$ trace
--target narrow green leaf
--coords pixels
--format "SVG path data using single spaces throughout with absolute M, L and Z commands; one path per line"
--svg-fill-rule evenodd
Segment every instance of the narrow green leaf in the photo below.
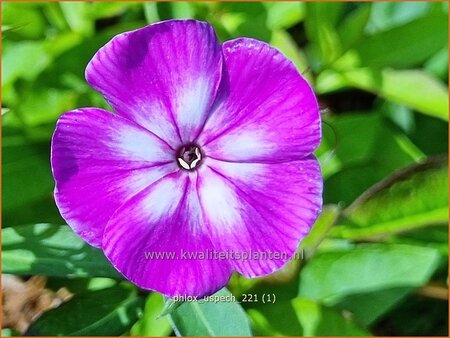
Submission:
M 47 19 L 51 25 L 53 27 L 61 31 L 68 31 L 69 27 L 61 8 L 57 2 L 47 2 L 42 9 Z
M 361 3 L 357 9 L 356 9 L 347 16 L 339 26 L 337 30 L 342 44 L 343 50 L 347 50 L 360 40 L 363 36 L 365 27 L 370 17 L 372 5 L 371 3 Z
M 91 247 L 80 239 L 67 225 L 35 224 L 31 225 L 23 225 L 2 229 L 2 272 L 23 275 L 39 275 L 63 277 L 103 277 L 120 278 L 119 274 L 106 259 L 101 250 Z
M 332 236 L 354 239 L 371 239 L 392 234 L 411 230 L 429 225 L 448 223 L 448 167 L 446 158 L 437 157 L 420 164 L 411 166 L 398 172 L 372 187 L 359 198 L 345 211 L 346 219 L 340 221 L 338 226 L 334 227 L 331 232 Z
M 251 333 L 247 316 L 243 309 L 236 301 L 231 293 L 224 288 L 211 297 L 224 297 L 216 302 L 209 300 L 203 300 L 188 302 L 183 304 L 171 314 L 175 332 L 180 335 L 185 336 L 251 336 Z
M 167 315 L 171 313 L 184 303 L 181 301 L 175 301 L 169 298 L 166 298 L 164 304 L 164 306 L 162 310 L 158 315 L 158 317 L 162 317 Z
M 160 21 L 160 18 L 158 13 L 157 2 L 144 2 L 143 5 L 145 18 L 148 24 L 154 23 L 155 22 Z
M 172 2 L 171 4 L 173 16 L 173 18 L 193 18 L 195 14 L 194 9 L 191 3 L 189 2 Z
M 90 18 L 91 3 L 83 2 L 60 2 L 59 4 L 61 8 L 65 18 L 68 24 L 72 31 L 81 33 L 86 36 L 91 36 L 94 30 L 93 22 Z
M 142 311 L 143 299 L 137 295 L 136 289 L 122 286 L 117 286 L 111 288 L 75 295 L 72 299 L 58 307 L 45 313 L 35 322 L 29 328 L 25 335 L 46 336 L 115 336 L 123 334 L 135 323 Z
M 4 33 L 3 27 L 8 26 L 9 28 L 7 31 L 15 36 L 20 36 L 21 39 L 28 40 L 32 40 L 40 38 L 44 38 L 44 35 L 46 27 L 46 23 L 45 18 L 42 13 L 34 8 L 24 6 L 23 4 L 11 2 L 4 2 L 2 5 L 2 33 Z
M 306 250 L 306 257 L 311 256 L 313 252 L 324 238 L 339 216 L 340 210 L 339 206 L 335 205 L 325 205 L 321 213 L 315 223 L 311 231 L 303 240 L 300 245 L 300 250 Z
M 335 28 L 340 18 L 345 4 L 337 2 L 331 3 L 307 2 L 306 4 L 305 26 L 307 35 L 311 42 L 310 46 L 312 54 L 310 58 L 314 69 L 320 69 L 336 60 L 342 53 L 342 48 L 340 39 Z

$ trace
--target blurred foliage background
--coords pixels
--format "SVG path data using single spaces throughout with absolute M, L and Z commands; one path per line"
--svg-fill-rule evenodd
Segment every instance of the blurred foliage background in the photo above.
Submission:
M 28 320 L 33 323 L 26 333 L 38 335 L 313 335 L 448 335 L 448 4 L 443 2 L 357 3 L 246 2 L 170 3 L 97 2 L 25 3 L 2 2 L 2 273 L 28 277 L 38 275 L 46 276 L 45 290 L 55 292 L 63 287 L 71 293 L 71 299 L 35 320 L 37 315 Z M 324 194 L 325 208 L 313 230 L 299 247 L 305 259 L 291 262 L 281 271 L 270 277 L 248 280 L 235 275 L 220 295 L 234 294 L 242 303 L 185 303 L 169 316 L 155 319 L 164 307 L 162 295 L 140 291 L 120 278 L 98 250 L 89 247 L 75 236 L 60 217 L 52 197 L 53 182 L 49 162 L 50 139 L 57 117 L 65 111 L 82 106 L 108 107 L 102 97 L 88 86 L 84 78 L 85 66 L 96 51 L 116 34 L 169 18 L 195 18 L 213 23 L 221 41 L 240 36 L 253 37 L 270 43 L 290 58 L 313 85 L 318 95 L 323 115 L 323 141 L 316 154 L 320 160 L 325 180 Z M 26 316 L 31 298 L 11 309 L 3 303 L 3 316 Z M 2 335 L 14 335 L 25 331 L 28 324 L 19 329 L 13 319 Z

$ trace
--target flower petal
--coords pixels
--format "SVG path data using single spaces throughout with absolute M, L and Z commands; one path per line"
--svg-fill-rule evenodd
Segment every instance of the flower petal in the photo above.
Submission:
M 184 143 L 192 142 L 202 127 L 208 111 L 214 100 L 220 82 L 222 62 L 221 47 L 212 27 L 208 23 L 192 20 L 171 20 L 150 25 L 134 31 L 119 34 L 98 51 L 88 65 L 86 71 L 86 79 L 96 89 L 104 95 L 107 100 L 118 113 L 131 119 L 177 147 Z
M 211 294 L 226 285 L 232 271 L 228 261 L 201 258 L 200 253 L 207 254 L 213 252 L 214 246 L 204 222 L 196 190 L 196 174 L 188 175 L 182 171 L 174 174 L 170 174 L 159 180 L 124 204 L 113 216 L 108 223 L 105 229 L 103 241 L 103 250 L 108 258 L 116 268 L 130 280 L 141 288 L 155 290 L 169 297 L 187 295 L 200 297 Z M 199 255 L 194 258 L 183 257 L 183 252 L 192 255 Z
M 93 246 L 100 246 L 104 228 L 108 220 L 115 210 L 129 198 L 167 173 L 178 170 L 173 157 L 173 150 L 164 142 L 150 132 L 131 121 L 103 110 L 95 108 L 83 108 L 63 114 L 59 119 L 53 136 L 51 162 L 56 185 L 55 190 L 55 199 L 62 216 L 77 234 Z
M 322 203 L 322 178 L 317 160 L 311 156 L 301 160 L 282 164 L 234 163 L 207 159 L 199 172 L 199 196 L 212 237 L 223 239 L 217 243 L 221 251 L 233 251 L 238 253 L 241 257 L 246 254 L 251 256 L 256 252 L 260 259 L 237 259 L 232 261 L 233 268 L 245 276 L 252 277 L 269 274 L 283 266 L 295 252 L 301 239 L 308 234 L 321 209 Z
M 207 156 L 232 161 L 241 161 L 276 162 L 300 159 L 311 154 L 320 142 L 320 118 L 318 106 L 314 93 L 308 83 L 298 72 L 292 62 L 278 51 L 265 43 L 247 38 L 241 38 L 223 43 L 224 61 L 224 73 L 216 101 L 197 143 L 201 145 Z

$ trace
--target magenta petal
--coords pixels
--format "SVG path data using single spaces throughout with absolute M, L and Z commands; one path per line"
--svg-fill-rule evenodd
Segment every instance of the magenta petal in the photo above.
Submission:
M 208 23 L 192 20 L 170 20 L 150 25 L 144 28 L 118 35 L 98 51 L 88 65 L 86 71 L 87 81 L 96 89 L 101 92 L 116 111 L 121 115 L 133 120 L 169 142 L 174 147 L 180 146 L 182 142 L 190 142 L 197 136 L 215 98 L 221 75 L 222 59 L 221 47 L 212 27 Z
M 202 296 L 211 294 L 226 285 L 232 271 L 229 262 L 225 260 L 203 259 L 199 256 L 189 259 L 183 256 L 183 252 L 194 254 L 213 252 L 214 248 L 211 236 L 206 229 L 196 189 L 196 175 L 186 175 L 180 173 L 170 174 L 151 185 L 122 206 L 111 218 L 105 229 L 103 241 L 103 250 L 108 258 L 116 268 L 130 280 L 141 288 L 154 290 L 171 297 L 178 295 Z M 147 255 L 162 255 L 152 257 Z
M 208 156 L 229 161 L 274 162 L 296 160 L 309 155 L 319 144 L 321 135 L 319 110 L 315 95 L 309 85 L 296 69 L 293 63 L 278 51 L 265 43 L 247 38 L 241 38 L 223 43 L 223 47 L 225 72 L 215 105 L 198 140 Z
M 252 252 L 265 253 L 278 253 L 279 257 L 260 259 L 240 259 L 232 260 L 233 268 L 245 276 L 252 277 L 268 274 L 283 266 L 295 252 L 300 242 L 309 232 L 321 209 L 322 203 L 322 178 L 317 160 L 312 156 L 297 161 L 279 164 L 237 163 L 218 161 L 209 159 L 199 172 L 199 191 L 200 199 L 211 235 L 215 238 L 221 238 L 216 244 L 218 250 L 238 252 L 241 256 Z
M 55 191 L 55 199 L 61 214 L 74 231 L 90 244 L 94 246 L 100 246 L 104 228 L 109 218 L 119 206 L 139 191 L 164 175 L 178 169 L 173 160 L 173 150 L 164 142 L 144 128 L 124 118 L 98 108 L 83 108 L 63 114 L 59 119 L 53 136 L 51 160 L 53 173 L 56 184 Z

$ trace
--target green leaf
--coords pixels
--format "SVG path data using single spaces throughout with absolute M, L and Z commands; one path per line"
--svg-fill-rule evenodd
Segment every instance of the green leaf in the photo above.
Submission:
M 448 308 L 448 300 L 440 300 L 432 299 L 431 298 L 412 295 L 403 302 L 397 306 L 384 317 L 389 321 L 390 325 L 389 331 L 394 332 L 399 336 L 415 337 L 422 336 L 448 336 L 448 322 L 447 318 Z M 381 326 L 384 321 L 380 321 Z
M 336 2 L 332 3 L 308 2 L 304 5 L 306 6 L 305 24 L 306 34 L 311 42 L 310 46 L 311 52 L 310 62 L 314 69 L 320 69 L 336 60 L 342 53 L 342 48 L 340 39 L 335 28 L 342 14 L 344 3 Z
M 83 41 L 83 38 L 81 34 L 73 32 L 68 32 L 66 33 L 62 33 L 57 35 L 57 36 L 46 39 L 45 43 L 44 45 L 49 55 L 55 58 L 59 56 L 65 52 L 75 47 L 77 48 Z
M 372 323 L 402 300 L 415 288 L 424 284 L 435 270 L 440 259 L 436 250 L 419 246 L 392 245 L 383 245 L 361 246 L 345 251 L 337 251 L 329 252 L 317 257 L 318 261 L 312 261 L 302 274 L 300 292 L 308 295 L 312 298 L 318 298 L 327 305 L 350 312 L 354 315 L 356 320 L 361 324 L 368 325 Z M 326 278 L 321 282 L 317 283 L 317 290 L 312 290 L 312 278 Z
M 13 43 L 3 46 L 2 61 L 2 86 L 13 82 L 20 78 L 27 80 L 34 80 L 51 62 L 51 57 L 47 51 L 43 42 L 37 41 L 22 41 Z
M 193 18 L 195 14 L 191 3 L 189 2 L 172 2 L 171 5 L 172 8 L 173 18 Z
M 45 19 L 41 13 L 36 9 L 23 6 L 23 4 L 10 2 L 8 3 L 3 3 L 2 8 L 2 33 L 3 31 L 3 25 L 9 26 L 9 31 L 15 35 L 19 36 L 23 39 L 29 40 L 41 38 L 44 36 L 45 28 Z
M 352 313 L 358 322 L 367 325 L 373 322 L 405 298 L 413 289 L 426 283 L 437 267 L 440 259 L 438 251 L 433 249 L 419 246 L 388 244 L 390 245 L 373 245 L 357 246 L 348 250 L 331 251 L 323 253 L 317 256 L 309 263 L 301 274 L 300 289 L 300 294 L 321 301 L 326 304 Z
M 247 310 L 248 315 L 255 336 L 303 336 L 303 329 L 298 319 L 292 304 L 290 300 L 278 300 L 273 304 L 266 304 L 263 306 L 254 306 Z
M 448 16 L 443 13 L 433 13 L 400 26 L 373 35 L 367 36 L 358 43 L 354 48 L 358 55 L 361 66 L 377 67 L 379 68 L 384 67 L 407 68 L 413 67 L 419 65 L 441 49 L 448 42 Z
M 406 105 L 423 113 L 446 120 L 448 120 L 448 113 L 449 109 L 448 102 L 448 89 L 441 81 L 421 70 L 398 70 L 387 69 L 380 71 L 368 68 L 364 68 L 342 73 L 341 75 L 343 79 L 348 85 L 375 93 L 389 100 Z
M 409 108 L 403 105 L 398 104 L 390 101 L 384 101 L 379 105 L 379 109 L 382 113 L 382 114 L 388 118 L 398 126 L 401 130 L 409 135 L 415 130 L 416 124 L 415 118 L 416 114 Z
M 92 2 L 89 14 L 90 19 L 108 18 L 121 15 L 131 8 L 129 7 L 141 6 L 142 4 L 138 2 Z
M 103 277 L 120 278 L 119 274 L 105 258 L 101 250 L 92 247 L 84 242 L 66 225 L 35 224 L 31 225 L 23 225 L 2 229 L 2 272 L 23 275 L 38 275 L 68 277 Z
M 404 134 L 387 122 L 383 116 L 375 112 L 367 113 L 354 113 L 344 114 L 327 120 L 327 124 L 333 129 L 324 128 L 323 145 L 329 147 L 328 155 L 324 154 L 320 157 L 332 156 L 334 163 L 334 173 L 328 170 L 324 195 L 325 203 L 337 203 L 344 202 L 349 204 L 372 185 L 376 183 L 396 170 L 410 164 L 421 160 L 424 156 Z M 333 144 L 337 144 L 334 150 Z
M 87 292 L 96 291 L 106 289 L 117 285 L 122 282 L 116 279 L 102 277 L 82 278 L 75 278 L 53 277 L 48 277 L 47 279 L 46 288 L 53 290 L 58 290 L 61 288 L 67 288 L 71 293 L 75 294 L 79 294 Z
M 245 309 L 251 321 L 252 327 L 252 331 L 255 336 L 268 335 L 273 335 L 277 336 L 281 335 L 296 336 L 301 335 L 302 330 L 292 306 L 291 300 L 297 296 L 298 290 L 299 275 L 297 271 L 290 280 L 277 281 L 273 280 L 269 281 L 271 277 L 251 279 L 254 283 L 250 288 L 236 291 L 237 294 L 241 294 L 242 305 Z M 262 302 L 264 295 L 271 295 L 273 303 Z M 244 294 L 247 294 L 246 301 L 244 301 Z M 250 301 L 251 294 L 253 296 L 252 301 Z M 240 276 L 241 279 L 245 278 Z
M 33 224 L 33 222 L 56 224 L 64 224 L 65 222 L 61 216 L 57 207 L 51 194 L 46 195 L 34 201 L 27 201 L 12 209 L 4 210 L 2 214 L 2 224 L 3 228 L 20 225 L 29 224 Z
M 392 288 L 355 294 L 353 294 L 345 297 L 338 302 L 334 307 L 352 313 L 352 314 L 358 322 L 364 325 L 369 325 L 373 323 L 382 316 L 400 303 L 413 291 L 413 287 L 396 287 Z
M 272 31 L 267 26 L 267 8 L 260 2 L 222 2 L 221 4 L 222 10 L 229 14 L 221 17 L 221 20 L 224 26 L 227 27 L 234 37 L 244 36 L 258 39 L 264 41 L 269 42 L 271 37 Z
M 2 209 L 4 213 L 17 208 L 44 198 L 51 200 L 54 185 L 51 173 L 49 159 L 50 155 L 48 142 L 35 141 L 25 136 L 22 132 L 13 129 L 2 127 L 3 134 L 2 151 L 2 190 L 3 202 Z
M 7 32 L 13 28 L 7 25 L 2 25 L 1 28 L 1 32 L 3 33 Z
M 161 311 L 163 311 L 164 307 L 164 299 L 162 295 L 157 293 L 151 293 L 146 300 L 145 306 L 142 318 L 138 320 L 131 330 L 131 335 L 136 336 L 169 336 L 172 330 L 170 322 L 168 317 L 160 316 Z
M 303 336 L 368 336 L 372 333 L 361 327 L 350 318 L 344 316 L 343 314 L 336 310 L 326 307 L 308 299 L 298 297 L 292 301 L 293 306 L 299 320 L 303 328 Z
M 338 250 L 320 253 L 313 257 L 301 272 L 299 295 L 305 297 L 323 302 L 328 305 L 333 305 L 350 295 L 365 293 L 372 293 L 376 291 L 404 287 L 419 287 L 426 283 L 436 268 L 440 257 L 438 252 L 434 249 L 417 246 L 394 244 L 373 244 L 369 245 L 360 245 L 348 250 Z M 370 297 L 366 300 L 370 303 Z
M 76 92 L 72 90 L 64 90 L 53 88 L 47 88 L 44 89 L 38 88 L 32 88 L 35 90 L 29 90 L 22 94 L 22 101 L 16 110 L 18 114 L 27 125 L 32 126 L 54 122 L 62 113 L 71 109 L 76 106 L 78 96 Z
M 360 40 L 363 36 L 365 27 L 368 22 L 371 13 L 372 3 L 361 3 L 359 7 L 352 12 L 343 20 L 342 24 L 338 27 L 337 31 L 341 41 L 343 50 L 347 50 Z
M 16 110 L 17 113 L 26 124 L 30 126 L 35 126 L 47 123 L 53 123 L 62 113 L 71 109 L 76 106 L 78 95 L 74 90 L 63 90 L 47 87 L 45 90 L 40 88 L 34 88 L 31 90 L 24 91 L 22 95 L 22 101 Z
M 224 288 L 211 297 L 225 297 L 222 301 L 215 302 L 210 300 L 203 300 L 188 302 L 183 304 L 170 315 L 173 321 L 175 331 L 177 335 L 186 336 L 251 336 L 249 324 L 246 314 L 240 305 L 236 301 L 233 296 L 228 290 Z
M 258 306 L 254 306 L 248 310 L 248 314 L 255 332 L 258 336 L 328 336 L 332 335 L 353 336 L 363 336 L 370 335 L 370 332 L 360 326 L 351 318 L 345 316 L 339 311 L 305 298 L 297 297 L 290 300 L 277 301 L 272 304 L 267 304 Z
M 371 33 L 375 33 L 381 31 L 385 31 L 394 27 L 403 25 L 414 20 L 427 15 L 433 5 L 432 3 L 424 2 L 417 2 L 413 3 L 409 2 L 374 2 L 370 20 L 369 22 L 368 31 Z
M 2 61 L 2 88 L 7 85 L 13 83 L 20 78 L 28 81 L 34 81 L 44 71 L 51 65 L 55 58 L 67 50 L 77 45 L 81 42 L 81 34 L 69 32 L 50 37 L 45 40 L 39 41 L 20 41 L 18 42 L 6 41 L 3 52 Z M 45 91 L 39 85 L 36 90 Z M 40 104 L 45 103 L 45 100 L 40 100 Z
M 92 35 L 94 28 L 94 23 L 90 18 L 91 3 L 83 2 L 60 2 L 59 4 L 66 20 L 68 24 L 72 31 L 81 33 L 86 36 Z
M 448 167 L 446 158 L 437 157 L 420 164 L 411 166 L 396 173 L 387 179 L 375 185 L 358 198 L 345 212 L 346 219 L 342 220 L 338 225 L 332 229 L 331 234 L 333 236 L 359 240 L 364 239 L 372 239 L 400 232 L 407 231 L 430 225 L 448 223 Z
M 159 314 L 158 316 L 161 317 L 165 316 L 171 313 L 184 303 L 183 301 L 176 301 L 172 299 L 168 298 L 166 298 L 164 304 L 164 306 L 162 310 Z
M 424 65 L 425 70 L 431 74 L 445 81 L 448 75 L 449 66 L 448 53 L 448 44 L 444 48 L 435 54 L 429 59 L 427 61 Z
M 267 25 L 269 29 L 275 30 L 279 29 L 292 27 L 303 19 L 305 15 L 304 3 L 300 2 L 263 2 L 263 4 L 267 9 Z
M 146 22 L 150 24 L 161 20 L 160 19 L 158 12 L 157 3 L 155 2 L 144 2 L 143 4 L 145 19 L 146 17 Z
M 330 229 L 334 224 L 338 217 L 340 213 L 340 208 L 336 205 L 326 205 L 323 209 L 315 223 L 310 232 L 302 241 L 299 248 L 301 250 L 305 250 L 307 257 L 311 256 L 313 252 L 318 246 L 325 237 Z
M 117 336 L 126 332 L 138 318 L 142 310 L 143 300 L 137 293 L 135 288 L 120 286 L 110 288 L 76 295 L 72 299 L 58 307 L 45 313 L 35 322 L 29 328 L 25 335 L 46 336 Z
M 389 238 L 389 242 L 398 243 L 408 244 L 421 246 L 430 247 L 437 249 L 443 257 L 448 257 L 449 252 L 448 239 L 449 235 L 449 231 L 448 224 L 438 226 L 418 229 L 414 231 L 399 234 Z
M 449 143 L 445 141 L 448 139 L 448 122 L 440 119 L 437 119 L 428 115 L 420 114 L 414 114 L 415 128 L 410 134 L 411 139 L 423 152 L 429 156 L 435 156 L 449 153 Z

